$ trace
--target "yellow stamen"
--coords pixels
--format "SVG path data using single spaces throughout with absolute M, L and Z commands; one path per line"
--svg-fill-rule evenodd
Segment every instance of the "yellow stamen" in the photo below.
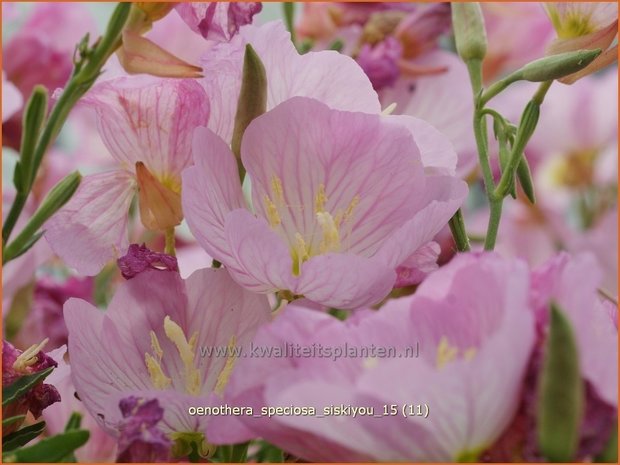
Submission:
M 351 219 L 353 216 L 355 209 L 358 205 L 360 201 L 360 199 L 359 195 L 356 195 L 352 200 L 344 214 L 342 221 L 345 222 Z
M 271 227 L 275 227 L 282 223 L 276 206 L 267 195 L 264 195 L 263 202 L 264 200 L 268 220 Z
M 383 115 L 388 116 L 386 115 L 391 115 L 395 110 L 397 106 L 397 104 L 398 103 L 394 102 L 393 103 L 387 106 L 381 113 Z
M 154 354 L 156 355 L 157 359 L 161 361 L 163 355 L 163 351 L 161 347 L 158 339 L 154 331 L 151 330 L 150 332 L 151 346 Z
M 223 368 L 218 377 L 214 390 L 215 394 L 222 394 L 232 372 L 232 370 L 236 361 L 236 358 L 234 350 L 236 345 L 236 338 L 234 334 L 230 339 L 228 346 L 228 353 L 229 355 Z
M 319 213 L 324 211 L 325 207 L 325 205 L 328 199 L 325 192 L 325 188 L 324 184 L 320 184 L 319 187 L 318 192 L 315 198 L 315 213 Z
M 47 337 L 41 343 L 33 345 L 27 349 L 21 354 L 17 357 L 13 365 L 13 369 L 18 372 L 25 372 L 27 368 L 31 366 L 36 363 L 38 354 L 43 348 L 49 340 Z
M 477 349 L 474 347 L 470 347 L 463 352 L 463 359 L 468 362 L 472 360 L 475 356 L 477 352 Z
M 309 251 L 304 239 L 302 235 L 298 231 L 295 236 L 295 242 L 294 247 L 291 253 L 293 261 L 292 274 L 299 277 L 301 270 L 301 264 L 309 259 Z
M 319 247 L 321 253 L 334 252 L 339 251 L 340 247 L 340 239 L 339 232 L 333 217 L 327 212 L 318 212 L 316 215 L 318 222 L 322 229 L 323 238 Z
M 271 181 L 271 187 L 273 195 L 277 202 L 283 202 L 284 198 L 283 193 L 283 189 L 282 184 L 280 178 L 275 175 L 273 175 Z
M 436 363 L 438 370 L 444 366 L 448 363 L 456 359 L 458 352 L 458 348 L 454 346 L 451 346 L 446 336 L 442 336 L 442 337 L 437 348 L 437 358 Z
M 197 332 L 188 341 L 181 327 L 167 315 L 164 320 L 164 330 L 166 335 L 175 345 L 177 349 L 185 370 L 185 377 L 186 389 L 189 394 L 196 395 L 200 394 L 200 371 L 194 365 L 194 361 L 197 338 Z
M 171 386 L 172 382 L 171 378 L 165 375 L 161 366 L 160 361 L 156 360 L 151 354 L 147 353 L 145 355 L 145 363 L 147 368 L 153 385 L 156 389 L 161 390 L 166 389 Z

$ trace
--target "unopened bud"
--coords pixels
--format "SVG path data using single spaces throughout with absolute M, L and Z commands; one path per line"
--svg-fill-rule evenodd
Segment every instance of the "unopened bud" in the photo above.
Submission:
M 457 51 L 462 60 L 466 62 L 472 60 L 483 60 L 486 54 L 487 46 L 487 41 L 483 15 L 479 3 L 475 2 L 471 3 L 465 2 L 463 3 L 452 3 L 452 19 Z
M 540 82 L 558 79 L 572 74 L 581 70 L 586 67 L 602 53 L 600 49 L 595 50 L 581 50 L 569 52 L 548 56 L 534 61 L 526 65 L 517 72 L 522 79 L 533 82 Z

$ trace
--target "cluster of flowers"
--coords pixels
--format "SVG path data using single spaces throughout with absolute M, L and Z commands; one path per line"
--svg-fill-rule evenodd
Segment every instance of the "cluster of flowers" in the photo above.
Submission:
M 540 57 L 582 49 L 602 49 L 596 60 L 547 89 L 537 128 L 524 151 L 537 200 L 520 184 L 504 205 L 494 251 L 482 250 L 488 218 L 479 163 L 480 145 L 489 153 L 491 183 L 506 171 L 503 136 L 519 138 L 518 114 L 537 87 L 523 80 L 496 96 L 487 123 L 497 126 L 498 150 L 492 137 L 475 138 L 471 117 L 478 108 L 466 63 L 449 46 L 454 8 L 446 3 L 306 3 L 295 27 L 289 9 L 286 20 L 259 24 L 261 3 L 223 3 L 133 4 L 115 50 L 95 83 L 75 105 L 57 143 L 47 151 L 15 228 L 23 228 L 56 183 L 75 168 L 86 174 L 69 200 L 43 224 L 44 237 L 5 263 L 3 271 L 3 387 L 53 367 L 51 374 L 3 408 L 3 436 L 11 448 L 24 419 L 43 417 L 48 437 L 63 433 L 74 411 L 84 414 L 80 428 L 90 431 L 90 439 L 74 453 L 79 461 L 161 462 L 190 458 L 274 460 L 276 452 L 309 461 L 591 460 L 607 456 L 609 439 L 617 434 L 617 97 L 617 71 L 594 74 L 616 55 L 617 8 L 616 4 L 483 4 L 488 44 L 482 68 L 485 86 Z M 83 34 L 97 32 L 82 4 L 38 3 L 24 20 L 12 4 L 3 4 L 3 20 L 16 29 L 3 48 L 3 165 L 25 146 L 25 102 L 38 84 L 52 92 L 51 106 L 63 103 L 78 55 L 90 57 Z M 241 357 L 234 349 L 288 345 L 420 347 L 418 357 Z M 318 411 L 335 404 L 373 408 L 382 418 L 341 415 L 226 416 L 188 415 L 192 408 L 225 405 L 246 409 L 293 405 Z M 428 405 L 429 415 L 392 415 L 389 406 Z M 472 246 L 460 249 L 453 222 L 464 217 Z M 4 211 L 21 197 L 20 187 L 3 183 Z M 565 380 L 568 405 L 549 398 L 559 378 Z M 201 356 L 204 347 L 230 348 L 223 356 Z M 568 430 L 556 432 L 558 415 Z

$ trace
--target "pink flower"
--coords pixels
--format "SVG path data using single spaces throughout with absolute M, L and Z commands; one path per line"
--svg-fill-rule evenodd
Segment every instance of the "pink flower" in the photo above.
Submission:
M 160 230 L 175 226 L 183 219 L 180 201 L 181 171 L 191 164 L 191 138 L 194 128 L 206 124 L 209 116 L 209 102 L 203 89 L 194 80 L 165 80 L 148 77 L 131 77 L 106 81 L 96 86 L 83 100 L 84 104 L 91 106 L 97 114 L 100 135 L 117 165 L 117 170 L 84 177 L 78 190 L 69 203 L 48 222 L 46 237 L 52 248 L 67 264 L 83 274 L 94 275 L 109 261 L 124 254 L 128 246 L 127 230 L 128 212 L 132 200 L 138 187 L 140 214 L 143 225 L 149 229 Z
M 179 14 L 192 30 L 207 39 L 229 41 L 235 36 L 241 27 L 252 22 L 253 16 L 261 11 L 263 5 L 259 2 L 241 2 L 237 3 L 229 2 L 190 2 L 177 4 L 176 9 Z
M 288 343 L 323 352 L 323 356 L 307 357 L 290 355 L 282 357 L 248 358 L 241 360 L 225 392 L 225 401 L 232 405 L 245 405 L 254 407 L 299 405 L 315 407 L 319 415 L 228 418 L 217 418 L 207 436 L 214 443 L 236 442 L 259 436 L 308 461 L 440 461 L 473 460 L 496 440 L 512 419 L 518 405 L 521 384 L 534 342 L 534 318 L 528 307 L 528 271 L 523 263 L 505 260 L 494 254 L 462 254 L 426 279 L 413 296 L 390 301 L 378 311 L 360 312 L 343 322 L 323 313 L 290 306 L 272 323 L 259 330 L 253 343 L 255 350 L 284 346 Z M 333 405 L 374 408 L 371 416 L 343 416 L 321 415 Z M 402 405 L 420 404 L 422 416 L 402 416 Z M 396 415 L 385 415 L 383 405 L 396 404 Z M 419 353 L 409 350 L 419 344 Z M 430 411 L 424 418 L 426 405 Z
M 69 277 L 64 283 L 46 276 L 36 281 L 31 307 L 20 331 L 16 337 L 20 346 L 27 347 L 39 342 L 45 338 L 49 339 L 47 346 L 52 350 L 67 344 L 67 329 L 63 317 L 63 306 L 66 300 L 72 297 L 80 298 L 92 303 L 94 290 L 94 282 L 92 278 Z
M 99 426 L 96 421 L 86 410 L 83 403 L 76 396 L 75 389 L 71 377 L 71 367 L 64 358 L 68 358 L 66 345 L 49 353 L 58 365 L 46 380 L 56 387 L 61 396 L 61 401 L 52 405 L 43 411 L 42 416 L 46 423 L 47 432 L 51 435 L 60 434 L 64 431 L 66 424 L 73 412 L 82 414 L 81 428 L 89 430 L 90 434 L 88 442 L 75 451 L 76 457 L 80 462 L 109 462 L 114 460 L 116 456 L 116 440 Z
M 461 204 L 467 193 L 466 184 L 449 175 L 426 173 L 423 162 L 425 150 L 442 149 L 443 139 L 435 134 L 429 134 L 412 119 L 409 129 L 403 125 L 407 120 L 333 110 L 313 99 L 297 97 L 289 100 L 254 120 L 246 130 L 241 147 L 241 157 L 252 184 L 253 215 L 245 206 L 234 157 L 225 143 L 207 129 L 197 129 L 194 141 L 194 166 L 183 173 L 183 208 L 194 236 L 210 255 L 226 265 L 234 279 L 249 290 L 264 293 L 287 291 L 324 305 L 347 308 L 376 303 L 390 291 L 396 279 L 395 268 L 420 248 L 428 244 Z
M 126 279 L 131 279 L 148 269 L 175 271 L 179 271 L 176 257 L 169 255 L 155 252 L 149 249 L 143 244 L 141 246 L 137 244 L 130 244 L 127 254 L 117 260 L 117 263 L 122 275 Z
M 2 73 L 2 120 L 3 122 L 10 118 L 15 113 L 21 109 L 23 104 L 23 99 L 22 95 L 15 85 L 8 81 L 6 77 L 4 70 Z
M 376 90 L 392 86 L 396 81 L 400 75 L 400 70 L 398 64 L 402 54 L 402 45 L 394 37 L 389 37 L 373 47 L 369 44 L 364 44 L 361 49 L 359 54 L 356 59 L 358 63 L 367 75 L 373 84 L 373 88 Z
M 435 74 L 415 77 L 401 77 L 393 87 L 381 89 L 380 97 L 383 106 L 387 106 L 396 103 L 395 114 L 412 116 L 425 121 L 433 126 L 448 138 L 458 155 L 457 174 L 462 177 L 467 176 L 477 165 L 477 151 L 471 128 L 471 116 L 473 112 L 473 101 L 466 66 L 456 55 L 441 51 L 434 51 L 425 54 L 412 62 L 420 68 L 444 70 Z
M 335 109 L 373 113 L 379 113 L 381 109 L 376 93 L 372 88 L 370 81 L 353 59 L 333 51 L 311 52 L 301 55 L 297 52 L 282 21 L 268 23 L 260 27 L 252 26 L 243 27 L 233 41 L 214 45 L 202 60 L 204 75 L 202 82 L 211 100 L 211 115 L 208 127 L 228 143 L 231 141 L 241 82 L 240 78 L 242 70 L 245 44 L 250 43 L 264 64 L 268 85 L 267 110 L 271 109 L 289 98 L 299 96 L 315 98 Z
M 182 280 L 177 272 L 148 270 L 121 284 L 105 313 L 83 300 L 71 299 L 66 303 L 64 313 L 69 333 L 69 348 L 72 377 L 77 393 L 88 411 L 106 431 L 118 437 L 125 422 L 118 403 L 131 396 L 148 400 L 156 399 L 165 410 L 163 419 L 157 426 L 172 440 L 172 433 L 205 433 L 209 417 L 188 415 L 188 408 L 217 402 L 235 363 L 235 357 L 214 357 L 203 354 L 203 347 L 246 347 L 258 326 L 270 319 L 270 308 L 266 298 L 245 291 L 232 281 L 226 270 L 205 269 L 194 273 L 187 281 Z

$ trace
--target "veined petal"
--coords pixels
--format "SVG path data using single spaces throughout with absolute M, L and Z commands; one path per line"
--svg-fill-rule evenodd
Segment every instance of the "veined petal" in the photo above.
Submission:
M 425 178 L 418 148 L 407 129 L 394 124 L 387 124 L 380 115 L 334 111 L 315 99 L 295 97 L 253 121 L 247 129 L 242 144 L 242 160 L 252 181 L 253 206 L 260 215 L 269 219 L 272 226 L 294 249 L 302 238 L 310 256 L 327 251 L 349 252 L 369 256 L 376 250 L 383 238 L 405 223 L 422 206 L 420 202 L 425 185 Z M 334 236 L 327 245 L 326 232 L 332 232 Z
M 208 129 L 202 127 L 196 129 L 194 133 L 193 148 L 194 166 L 187 168 L 183 173 L 182 205 L 189 227 L 199 243 L 210 255 L 220 260 L 230 255 L 224 229 L 226 221 L 226 215 L 233 210 L 244 208 L 245 203 L 241 189 L 235 156 L 225 142 Z
M 147 77 L 125 77 L 109 80 L 95 86 L 81 101 L 95 110 L 98 117 L 99 132 L 106 146 L 112 155 L 125 169 L 133 170 L 136 162 L 143 162 L 147 167 L 162 183 L 176 192 L 180 192 L 180 175 L 182 170 L 191 164 L 192 133 L 195 128 L 206 124 L 209 117 L 209 102 L 206 94 L 200 85 L 194 80 L 176 79 L 159 79 Z
M 80 274 L 96 275 L 108 261 L 119 258 L 128 247 L 127 228 L 128 211 L 135 192 L 135 181 L 132 175 L 125 171 L 120 170 L 84 177 L 77 191 L 68 203 L 47 222 L 45 236 L 52 250 L 62 258 L 68 266 L 75 268 Z

